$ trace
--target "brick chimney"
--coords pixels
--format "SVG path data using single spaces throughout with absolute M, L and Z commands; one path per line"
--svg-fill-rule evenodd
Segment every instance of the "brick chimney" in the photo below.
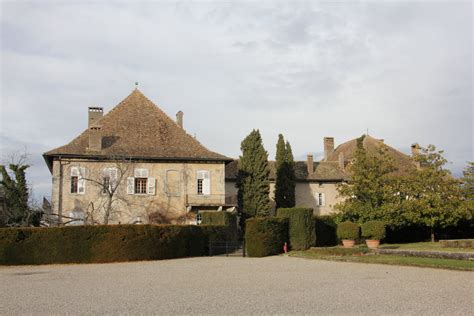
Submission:
M 179 127 L 183 128 L 183 119 L 184 113 L 182 111 L 178 111 L 176 114 L 176 122 Z
M 334 151 L 334 138 L 332 137 L 324 137 L 324 160 L 327 160 L 329 155 Z
M 88 149 L 91 151 L 101 151 L 102 147 L 102 134 L 101 127 L 97 125 L 89 127 L 89 144 Z
M 89 107 L 88 110 L 88 127 L 89 127 L 93 126 L 96 121 L 103 117 L 103 108 L 101 107 Z
M 345 168 L 345 162 L 344 153 L 342 152 L 340 152 L 338 156 L 339 166 L 343 171 Z
M 308 175 L 312 175 L 314 172 L 313 155 L 307 155 L 307 171 Z

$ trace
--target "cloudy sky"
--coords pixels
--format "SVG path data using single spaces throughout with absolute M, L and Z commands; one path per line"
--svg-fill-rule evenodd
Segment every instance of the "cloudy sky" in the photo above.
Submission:
M 1 1 L 1 150 L 3 156 L 14 151 L 28 151 L 31 165 L 28 175 L 36 196 L 50 195 L 51 177 L 40 153 L 67 143 L 87 127 L 87 106 L 103 106 L 107 112 L 130 93 L 138 80 L 140 90 L 172 117 L 179 110 L 184 111 L 184 127 L 210 149 L 232 157 L 239 156 L 241 140 L 254 128 L 260 128 L 266 148 L 273 159 L 278 132 L 291 142 L 295 156 L 302 158 L 309 152 L 321 156 L 323 136 L 333 136 L 337 145 L 366 132 L 407 153 L 411 143 L 432 144 L 444 150 L 451 170 L 458 176 L 468 160 L 473 160 L 473 55 L 472 46 L 473 8 L 471 2 L 440 1 L 434 2 L 418 1 L 320 2 L 144 2 L 140 3 L 77 1 L 23 2 Z

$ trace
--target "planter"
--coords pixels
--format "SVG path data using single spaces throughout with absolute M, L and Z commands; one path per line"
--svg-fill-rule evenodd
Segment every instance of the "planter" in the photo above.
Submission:
M 342 241 L 344 249 L 345 248 L 350 248 L 354 247 L 355 243 L 355 240 L 343 239 Z
M 371 249 L 375 249 L 379 248 L 380 242 L 380 240 L 366 240 L 367 247 Z

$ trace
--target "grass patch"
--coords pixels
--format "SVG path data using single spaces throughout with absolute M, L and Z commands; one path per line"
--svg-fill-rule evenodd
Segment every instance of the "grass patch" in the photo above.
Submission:
M 372 250 L 362 248 L 364 247 L 348 249 L 338 247 L 333 247 L 329 248 L 314 248 L 304 251 L 294 251 L 290 252 L 290 256 L 312 259 L 349 262 L 397 265 L 436 268 L 450 269 L 455 270 L 474 271 L 474 262 L 466 260 L 446 259 L 415 257 L 408 257 L 396 255 L 389 255 L 375 254 Z
M 417 242 L 415 243 L 393 244 L 382 244 L 379 248 L 386 249 L 397 249 L 418 250 L 422 251 L 424 250 L 431 251 L 435 251 L 458 252 L 474 252 L 473 248 L 443 248 L 439 242 Z

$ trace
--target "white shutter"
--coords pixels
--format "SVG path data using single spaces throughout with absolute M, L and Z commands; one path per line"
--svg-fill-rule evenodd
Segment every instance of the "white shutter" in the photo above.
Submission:
M 134 178 L 132 177 L 128 177 L 127 180 L 127 194 L 134 194 L 134 187 L 135 183 L 134 182 Z
M 156 179 L 154 178 L 148 178 L 147 184 L 148 186 L 147 194 L 151 195 L 155 195 Z
M 86 182 L 85 178 L 86 174 L 86 168 L 84 167 L 80 167 L 79 170 L 78 185 L 78 194 L 85 194 L 85 190 Z
M 148 178 L 148 170 L 146 169 L 135 169 L 134 172 L 134 177 L 137 178 Z
M 324 206 L 325 206 L 326 202 L 325 204 L 325 193 L 322 193 L 322 198 L 321 205 Z
M 319 198 L 319 194 L 317 191 L 315 194 L 316 205 L 319 206 L 320 204 Z
M 79 169 L 78 167 L 72 167 L 70 168 L 71 176 L 78 176 L 78 178 L 80 174 Z
M 203 195 L 209 195 L 211 194 L 210 181 L 210 173 L 209 171 L 205 171 L 203 181 Z

